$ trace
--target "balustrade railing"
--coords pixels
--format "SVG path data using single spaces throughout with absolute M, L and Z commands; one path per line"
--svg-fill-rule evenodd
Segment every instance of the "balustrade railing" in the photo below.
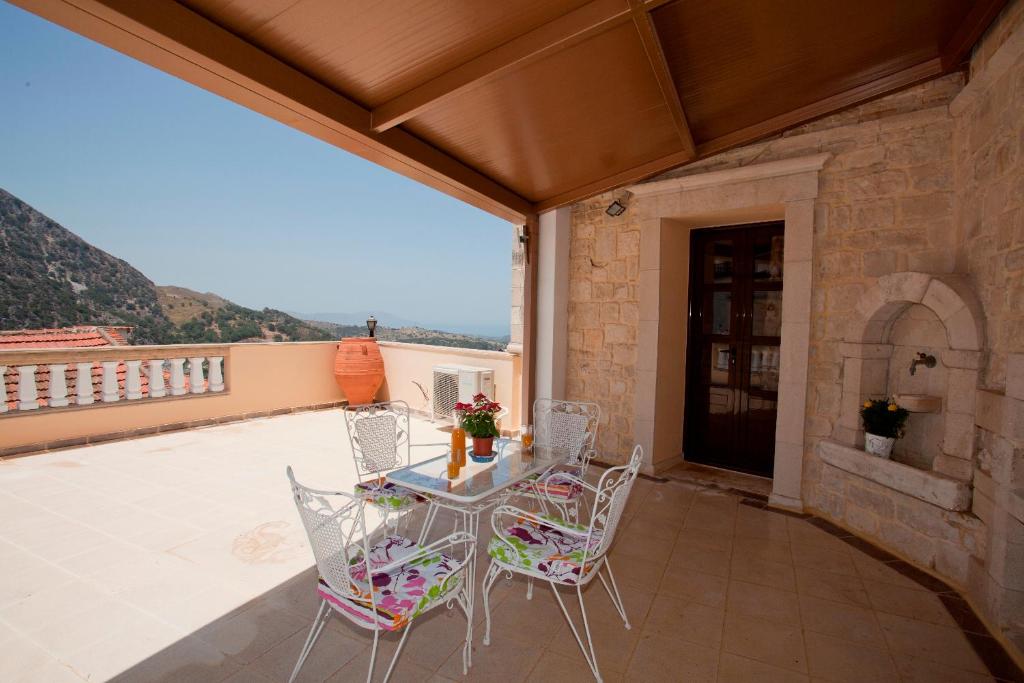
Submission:
M 108 404 L 121 402 L 187 398 L 208 393 L 220 393 L 226 391 L 225 366 L 230 356 L 230 347 L 215 345 L 182 345 L 178 346 L 112 346 L 93 348 L 47 349 L 0 352 L 0 414 L 49 409 L 65 409 L 101 403 Z

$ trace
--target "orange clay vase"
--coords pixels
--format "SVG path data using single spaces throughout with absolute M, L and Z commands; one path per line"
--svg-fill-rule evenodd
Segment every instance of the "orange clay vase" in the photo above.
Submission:
M 337 348 L 334 371 L 336 382 L 345 394 L 350 406 L 372 403 L 376 394 L 384 381 L 384 363 L 376 339 L 371 337 L 343 338 Z

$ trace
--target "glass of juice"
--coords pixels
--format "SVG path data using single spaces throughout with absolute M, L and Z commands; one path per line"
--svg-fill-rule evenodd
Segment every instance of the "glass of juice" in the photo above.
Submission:
M 521 440 L 523 447 L 527 450 L 532 450 L 533 440 L 533 430 L 531 426 L 527 425 L 523 425 L 520 430 L 521 436 Z
M 454 456 L 448 459 L 447 464 L 447 475 L 449 479 L 456 479 L 459 474 L 459 465 L 455 458 L 455 454 L 451 454 Z

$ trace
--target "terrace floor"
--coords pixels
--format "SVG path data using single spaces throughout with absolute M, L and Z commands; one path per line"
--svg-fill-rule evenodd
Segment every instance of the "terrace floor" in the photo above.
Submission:
M 290 463 L 303 484 L 326 488 L 347 488 L 356 479 L 341 417 L 335 410 L 283 416 L 39 455 L 0 462 L 0 680 L 9 681 L 286 681 L 316 610 L 312 557 L 287 488 L 284 469 Z M 939 582 L 820 521 L 768 511 L 757 497 L 685 481 L 639 479 L 611 555 L 633 628 L 627 632 L 600 587 L 584 593 L 605 680 L 980 681 L 1014 677 L 1001 651 L 960 598 Z M 491 647 L 476 639 L 470 680 L 589 680 L 588 671 L 549 589 L 539 587 L 527 602 L 523 582 L 502 579 L 492 593 L 494 621 Z M 461 613 L 439 608 L 415 623 L 392 680 L 462 680 L 460 647 L 465 628 Z M 304 681 L 365 680 L 370 638 L 345 620 L 333 619 L 301 673 Z M 413 442 L 442 441 L 428 421 L 415 420 Z M 381 651 L 388 658 L 398 640 L 388 636 Z

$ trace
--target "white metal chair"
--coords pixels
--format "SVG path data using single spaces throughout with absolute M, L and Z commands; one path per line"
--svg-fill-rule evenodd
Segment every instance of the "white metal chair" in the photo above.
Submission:
M 471 534 L 459 531 L 425 546 L 398 535 L 386 535 L 378 542 L 372 544 L 365 524 L 366 501 L 349 493 L 309 489 L 296 482 L 292 469 L 288 466 L 287 471 L 294 499 L 314 553 L 319 574 L 317 592 L 322 602 L 289 680 L 294 681 L 326 624 L 335 613 L 357 625 L 374 632 L 367 682 L 372 680 L 381 631 L 404 631 L 383 680 L 388 680 L 415 619 L 438 605 L 457 603 L 467 615 L 467 631 L 463 654 L 464 674 L 468 672 L 472 629 L 471 615 L 474 576 L 475 540 Z
M 344 412 L 346 426 L 359 480 L 355 487 L 355 494 L 382 511 L 386 526 L 392 514 L 401 515 L 426 502 L 426 498 L 408 489 L 387 482 L 384 477 L 388 471 L 411 464 L 412 448 L 429 447 L 445 447 L 447 443 L 415 444 L 410 443 L 410 427 L 409 406 L 403 401 L 392 401 L 348 407 Z M 422 543 L 428 530 L 425 524 L 420 539 Z
M 578 509 L 583 489 L 571 480 L 558 480 L 551 478 L 554 473 L 567 471 L 582 479 L 595 452 L 595 445 L 600 419 L 600 408 L 597 404 L 548 399 L 536 399 L 533 406 L 534 424 L 534 443 L 541 445 L 565 449 L 569 456 L 567 465 L 556 466 L 537 476 L 518 483 L 513 489 L 514 494 L 539 500 L 546 511 L 545 503 L 550 502 L 567 518 L 574 521 L 579 517 Z
M 549 583 L 586 660 L 596 680 L 601 681 L 581 590 L 595 577 L 599 578 L 627 629 L 631 628 L 607 556 L 642 459 L 642 448 L 637 444 L 627 465 L 611 468 L 604 473 L 595 487 L 569 473 L 558 473 L 551 475 L 561 480 L 572 480 L 594 494 L 594 501 L 589 526 L 575 524 L 562 518 L 527 511 L 507 505 L 498 506 L 492 514 L 492 527 L 495 533 L 487 547 L 491 561 L 483 580 L 483 597 L 486 620 L 484 644 L 489 645 L 491 628 L 489 592 L 501 572 L 522 574 L 531 579 L 541 579 Z M 586 646 L 557 589 L 558 585 L 575 587 L 582 616 Z

